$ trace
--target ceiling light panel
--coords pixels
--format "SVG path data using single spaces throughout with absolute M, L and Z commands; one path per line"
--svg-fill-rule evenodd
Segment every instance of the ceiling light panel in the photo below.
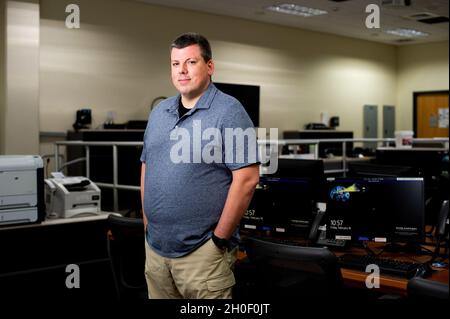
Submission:
M 281 13 L 295 15 L 304 17 L 308 17 L 322 15 L 327 14 L 328 12 L 324 10 L 306 7 L 295 4 L 292 4 L 287 3 L 283 4 L 273 5 L 266 8 L 266 10 Z
M 429 35 L 429 33 L 424 32 L 411 29 L 398 28 L 396 29 L 385 30 L 384 32 L 388 34 L 395 35 L 403 37 L 412 38 L 416 38 L 425 37 Z

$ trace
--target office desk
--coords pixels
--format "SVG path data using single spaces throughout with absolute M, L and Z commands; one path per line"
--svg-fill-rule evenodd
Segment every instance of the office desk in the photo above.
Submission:
M 396 294 L 406 296 L 408 279 L 392 276 L 382 275 L 380 278 L 380 286 L 379 291 L 385 293 Z M 351 269 L 341 268 L 342 275 L 345 283 L 347 286 L 361 289 L 367 289 L 365 283 L 368 274 L 367 273 Z M 415 262 L 420 263 L 424 263 L 430 260 L 431 256 L 422 254 L 412 253 L 403 253 L 383 252 L 382 257 Z M 431 275 L 427 279 L 449 284 L 449 275 L 448 258 L 447 261 L 447 268 L 438 268 L 432 267 L 433 271 Z M 365 250 L 361 248 L 352 248 L 344 252 L 334 252 L 338 256 L 344 253 L 365 254 Z M 384 244 L 376 243 L 370 243 L 369 246 L 376 254 L 382 251 Z M 427 236 L 426 242 L 430 244 L 423 245 L 421 246 L 431 251 L 434 251 L 434 245 Z M 430 231 L 430 226 L 427 226 L 426 231 Z
M 390 294 L 402 296 L 406 296 L 408 279 L 404 278 L 385 275 L 380 275 L 380 288 L 372 289 L 374 292 L 384 294 Z M 366 279 L 369 274 L 364 272 L 351 269 L 341 268 L 341 271 L 344 283 L 348 288 L 363 289 L 368 290 L 366 283 Z M 425 255 L 419 255 L 400 253 L 390 253 L 386 252 L 381 255 L 383 257 L 418 262 L 422 263 L 427 261 L 432 257 Z M 445 268 L 433 268 L 433 272 L 431 276 L 426 278 L 428 279 L 437 281 L 448 284 L 449 282 L 449 269 L 448 266 Z M 338 256 L 346 253 L 359 254 L 366 254 L 365 250 L 358 248 L 353 248 L 343 251 L 333 251 Z M 244 251 L 239 251 L 238 256 L 238 264 L 246 259 L 246 255 Z M 369 246 L 373 249 L 381 248 L 379 244 L 374 244 Z
M 381 276 L 380 279 L 380 288 L 376 290 L 382 293 L 389 294 L 393 294 L 397 295 L 406 296 L 407 290 L 407 284 L 409 280 L 397 277 Z M 345 285 L 349 287 L 360 289 L 368 289 L 365 284 L 366 279 L 368 274 L 363 272 L 343 268 L 341 270 Z M 425 278 L 427 279 L 444 283 L 448 284 L 449 278 L 449 272 L 448 268 L 433 273 L 431 277 Z
M 84 216 L 81 216 L 69 218 L 62 218 L 46 219 L 40 223 L 32 223 L 28 224 L 12 225 L 4 226 L 0 227 L 0 231 L 7 231 L 15 229 L 22 229 L 39 227 L 55 225 L 70 224 L 85 222 L 91 222 L 95 221 L 106 220 L 111 213 L 109 212 L 101 212 L 100 214 L 96 215 L 85 214 Z
M 62 297 L 90 296 L 103 297 L 114 291 L 112 284 L 109 261 L 106 248 L 108 227 L 107 220 L 109 213 L 104 213 L 97 216 L 79 217 L 64 219 L 47 220 L 39 224 L 31 224 L 12 226 L 5 226 L 0 228 L 0 297 L 11 298 L 15 296 L 19 298 L 42 294 L 44 291 L 53 296 Z M 68 289 L 65 283 L 69 273 L 65 270 L 68 264 L 74 264 L 78 266 L 80 271 L 80 289 Z
M 406 296 L 408 279 L 392 276 L 382 275 L 380 278 L 380 288 L 376 290 L 383 293 Z M 352 269 L 341 268 L 342 275 L 346 286 L 361 289 L 367 289 L 365 282 L 366 278 L 370 274 Z M 433 273 L 427 279 L 445 283 L 448 284 L 449 280 L 449 269 L 448 266 L 445 268 L 433 268 Z M 383 254 L 382 257 L 391 257 L 394 259 L 413 261 L 424 263 L 432 257 L 421 255 L 422 256 L 414 255 L 396 254 L 390 253 L 392 254 Z M 336 253 L 337 256 L 343 253 Z M 348 252 L 352 253 L 354 252 L 350 251 Z

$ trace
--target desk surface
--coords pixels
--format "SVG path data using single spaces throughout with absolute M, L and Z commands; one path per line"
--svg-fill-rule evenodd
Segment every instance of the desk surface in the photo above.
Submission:
M 403 278 L 387 276 L 380 276 L 380 292 L 396 294 L 402 295 L 406 295 L 407 286 L 408 280 Z M 362 272 L 354 270 L 346 269 L 341 269 L 341 270 L 345 285 L 356 288 L 362 289 L 366 289 L 365 281 L 367 277 L 367 273 Z M 431 277 L 425 278 L 427 279 L 444 283 L 448 284 L 449 278 L 449 272 L 448 268 L 436 270 L 438 269 L 433 268 L 434 271 Z
M 380 278 L 380 292 L 397 294 L 402 295 L 406 295 L 408 279 L 394 276 L 382 275 Z M 341 270 L 344 281 L 347 286 L 363 289 L 366 289 L 365 281 L 367 277 L 367 273 L 351 269 L 342 268 Z M 425 263 L 432 257 L 428 255 L 420 255 L 401 253 L 383 253 L 382 258 L 390 258 L 398 260 L 412 261 L 414 262 Z M 444 268 L 440 268 L 432 267 L 433 271 L 430 277 L 425 278 L 427 279 L 448 284 L 449 280 L 449 269 L 448 266 Z M 360 249 L 350 249 L 349 251 L 345 251 L 345 253 L 364 253 L 364 250 Z M 344 253 L 336 253 L 337 256 Z
M 21 224 L 15 225 L 10 224 L 8 225 L 4 225 L 0 227 L 0 231 L 4 230 L 19 229 L 37 227 L 55 225 L 75 223 L 82 222 L 87 222 L 107 219 L 110 214 L 117 214 L 110 212 L 103 212 L 103 211 L 98 214 L 82 215 L 76 217 L 66 218 L 62 218 L 46 219 L 40 223 Z
M 100 212 L 99 214 L 91 215 L 87 215 L 75 217 L 67 218 L 63 218 L 47 219 L 42 222 L 41 225 L 50 225 L 61 224 L 79 222 L 83 222 L 106 219 L 110 214 L 115 214 L 117 213 L 107 212 Z

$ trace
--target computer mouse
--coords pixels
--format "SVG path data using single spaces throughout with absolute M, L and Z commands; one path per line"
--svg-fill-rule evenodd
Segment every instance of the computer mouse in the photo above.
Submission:
M 431 275 L 432 274 L 432 270 L 429 264 L 427 263 L 423 263 L 425 264 L 421 264 L 417 269 L 414 277 L 418 277 L 425 278 Z

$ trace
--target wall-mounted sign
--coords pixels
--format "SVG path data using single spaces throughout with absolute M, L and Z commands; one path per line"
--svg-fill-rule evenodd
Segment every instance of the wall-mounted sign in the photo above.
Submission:
M 449 108 L 439 108 L 438 111 L 439 116 L 438 124 L 439 128 L 448 128 L 449 126 Z

